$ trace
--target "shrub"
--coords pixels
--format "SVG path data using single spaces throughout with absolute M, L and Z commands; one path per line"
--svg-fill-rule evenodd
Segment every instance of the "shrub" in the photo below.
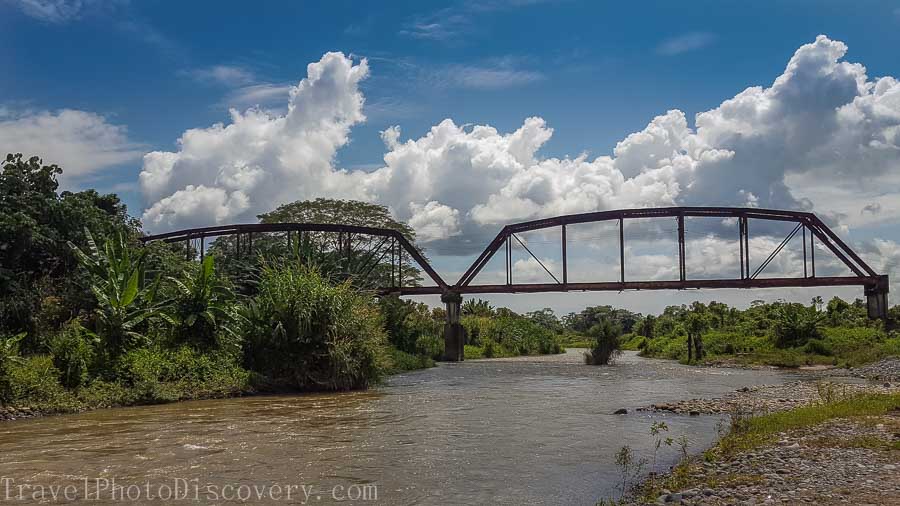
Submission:
M 613 324 L 607 320 L 603 320 L 594 326 L 588 331 L 589 335 L 595 339 L 593 347 L 590 351 L 585 352 L 585 362 L 590 365 L 604 365 L 608 364 L 617 356 L 621 353 L 619 340 L 621 333 L 621 328 Z
M 33 355 L 13 364 L 8 370 L 9 394 L 8 403 L 22 406 L 29 405 L 38 405 L 43 412 L 71 411 L 75 409 L 76 399 L 64 389 L 58 380 L 60 373 L 54 365 L 52 358 L 46 355 Z
M 482 353 L 484 358 L 492 358 L 496 354 L 494 341 L 488 340 L 482 345 Z
M 0 401 L 8 401 L 11 397 L 11 387 L 9 379 L 10 370 L 13 365 L 21 362 L 22 358 L 18 356 L 18 348 L 19 344 L 24 338 L 26 334 L 22 333 L 14 336 L 4 336 L 0 335 Z
M 94 354 L 93 345 L 97 337 L 90 333 L 77 322 L 73 322 L 50 339 L 49 346 L 55 367 L 60 371 L 60 381 L 66 388 L 77 389 L 87 382 L 89 370 L 93 360 Z
M 430 334 L 428 335 L 421 335 L 416 341 L 415 349 L 417 354 L 423 355 L 437 361 L 443 356 L 445 345 L 443 338 Z
M 418 353 L 417 342 L 424 335 L 439 335 L 442 329 L 443 322 L 436 319 L 426 304 L 401 299 L 395 296 L 385 296 L 380 298 L 378 302 L 380 311 L 384 318 L 384 324 L 388 339 L 396 348 L 409 353 Z
M 245 360 L 250 369 L 266 376 L 277 386 L 303 390 L 341 390 L 365 387 L 382 377 L 386 366 L 386 339 L 377 305 L 371 297 L 357 291 L 346 282 L 335 286 L 331 285 L 315 270 L 298 264 L 264 265 L 258 294 L 249 305 L 246 313 L 247 325 L 245 348 Z
M 806 353 L 815 354 L 815 355 L 832 356 L 833 352 L 831 348 L 824 340 L 816 339 L 810 339 L 806 344 L 804 348 Z
M 486 358 L 484 351 L 480 346 L 468 345 L 464 345 L 464 355 L 465 359 L 477 359 Z
M 417 370 L 435 366 L 434 360 L 427 356 L 421 355 L 411 354 L 395 348 L 390 347 L 389 352 L 389 358 L 390 364 L 388 368 L 389 373 L 394 373 Z
M 249 373 L 240 367 L 233 357 L 224 353 L 203 354 L 188 346 L 183 346 L 174 350 L 161 349 L 156 347 L 133 350 L 122 356 L 117 365 L 117 375 L 121 383 L 131 388 L 130 399 L 132 403 L 149 403 L 166 402 L 184 399 L 213 398 L 239 394 L 249 390 Z

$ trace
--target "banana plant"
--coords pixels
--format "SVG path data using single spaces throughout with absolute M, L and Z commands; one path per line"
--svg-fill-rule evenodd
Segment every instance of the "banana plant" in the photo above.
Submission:
M 145 280 L 144 271 L 145 251 L 132 252 L 121 234 L 106 240 L 103 249 L 99 248 L 89 231 L 85 230 L 87 252 L 72 243 L 68 243 L 81 263 L 91 275 L 91 283 L 90 288 L 97 301 L 95 312 L 96 322 L 96 333 L 100 338 L 104 346 L 103 353 L 113 358 L 129 349 L 147 344 L 148 339 L 140 330 L 141 324 L 149 317 L 159 312 L 154 303 L 159 285 L 159 277 L 149 284 Z
M 227 348 L 239 341 L 238 336 L 235 330 L 236 313 L 233 302 L 235 297 L 233 291 L 215 275 L 214 256 L 206 256 L 194 273 L 185 273 L 182 279 L 171 277 L 166 278 L 174 286 L 176 293 L 174 297 L 162 304 L 163 309 L 159 315 L 173 327 L 175 339 L 181 343 L 191 344 L 201 349 L 216 348 Z

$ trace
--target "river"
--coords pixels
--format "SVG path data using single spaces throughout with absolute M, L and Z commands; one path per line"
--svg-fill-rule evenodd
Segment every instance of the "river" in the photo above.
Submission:
M 668 424 L 670 438 L 687 434 L 692 452 L 702 451 L 714 441 L 718 417 L 652 414 L 634 411 L 638 406 L 695 397 L 712 397 L 749 385 L 782 383 L 795 377 L 785 372 L 697 368 L 625 354 L 611 367 L 584 366 L 578 349 L 559 355 L 440 364 L 437 368 L 394 376 L 381 387 L 363 392 L 286 396 L 264 396 L 103 410 L 74 415 L 0 423 L 0 472 L 9 493 L 40 491 L 47 502 L 51 487 L 71 486 L 76 497 L 100 503 L 126 498 L 141 486 L 139 502 L 148 502 L 187 484 L 188 498 L 203 502 L 238 503 L 249 489 L 254 503 L 261 497 L 293 503 L 323 504 L 378 495 L 377 504 L 593 504 L 598 498 L 616 496 L 620 475 L 614 455 L 625 444 L 652 460 L 651 423 L 662 420 Z M 675 461 L 681 449 L 662 446 L 656 466 L 661 472 Z M 611 415 L 618 408 L 628 408 L 628 415 Z

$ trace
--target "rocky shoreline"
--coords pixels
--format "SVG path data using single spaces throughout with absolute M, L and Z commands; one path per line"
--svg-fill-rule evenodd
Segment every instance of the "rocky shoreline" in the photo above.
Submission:
M 741 504 L 807 504 L 900 505 L 900 410 L 884 416 L 833 420 L 814 426 L 777 434 L 776 443 L 738 454 L 730 458 L 709 462 L 696 458 L 687 464 L 692 487 L 677 491 L 663 490 L 655 500 L 656 504 L 687 504 L 710 505 Z M 647 406 L 641 410 L 695 415 L 704 414 L 762 414 L 788 410 L 814 403 L 839 399 L 861 393 L 900 393 L 900 359 L 894 358 L 852 369 L 807 372 L 805 378 L 784 384 L 743 388 L 717 399 L 697 399 Z M 868 382 L 847 382 L 846 377 L 865 378 Z
M 26 418 L 33 418 L 43 416 L 43 413 L 38 410 L 35 410 L 29 407 L 20 407 L 0 406 L 0 421 L 11 421 Z
M 743 388 L 719 398 L 707 399 L 692 399 L 668 403 L 654 404 L 637 409 L 639 411 L 667 412 L 692 415 L 746 413 L 762 414 L 792 409 L 815 402 L 862 393 L 900 393 L 900 383 L 863 384 L 835 382 L 833 377 L 824 378 L 818 375 L 812 375 L 807 379 L 799 380 L 778 385 L 766 385 Z

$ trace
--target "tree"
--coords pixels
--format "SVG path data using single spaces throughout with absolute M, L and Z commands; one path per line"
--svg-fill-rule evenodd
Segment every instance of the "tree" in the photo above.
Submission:
M 240 246 L 244 253 L 236 254 L 237 240 L 234 236 L 218 238 L 209 252 L 222 258 L 222 268 L 237 280 L 239 292 L 250 295 L 255 294 L 255 281 L 261 269 L 260 259 L 295 257 L 317 268 L 322 275 L 334 282 L 349 280 L 359 288 L 371 288 L 390 285 L 391 269 L 389 254 L 381 255 L 391 245 L 380 237 L 355 234 L 349 237 L 329 232 L 310 232 L 292 235 L 289 246 L 287 232 L 254 234 L 252 252 L 247 253 L 248 245 L 246 241 Z M 414 246 L 415 231 L 406 224 L 395 220 L 385 206 L 357 201 L 318 198 L 281 205 L 272 211 L 258 216 L 261 223 L 301 223 L 340 224 L 397 230 Z M 422 274 L 405 251 L 402 255 L 402 283 L 417 286 L 422 282 Z
M 654 336 L 654 330 L 657 319 L 654 315 L 647 315 L 644 319 L 640 321 L 639 325 L 640 325 L 639 329 L 637 330 L 638 334 L 648 339 L 652 339 Z M 637 325 L 635 328 L 638 329 Z
M 139 222 L 128 216 L 125 205 L 114 195 L 102 195 L 93 190 L 57 194 L 57 177 L 63 170 L 55 165 L 43 165 L 39 157 L 25 158 L 20 154 L 6 156 L 0 175 L 0 289 L 0 331 L 29 331 L 29 336 L 22 344 L 23 349 L 35 351 L 42 346 L 32 338 L 44 333 L 36 330 L 54 330 L 77 313 L 92 309 L 93 301 L 86 289 L 87 284 L 76 268 L 78 263 L 73 251 L 66 246 L 69 241 L 80 247 L 88 246 L 84 230 L 89 230 L 100 240 L 108 236 L 120 234 L 132 242 L 139 234 Z
M 688 314 L 686 324 L 688 351 L 688 362 L 692 361 L 692 343 L 696 360 L 700 360 L 703 358 L 702 339 L 702 333 L 708 328 L 709 324 L 705 314 L 697 311 L 694 311 Z
M 585 360 L 588 365 L 607 365 L 617 356 L 621 353 L 619 339 L 622 333 L 622 328 L 608 320 L 603 320 L 591 328 L 588 335 L 594 339 L 594 344 L 591 350 L 585 353 Z
M 824 303 L 823 298 L 820 296 L 816 296 L 811 299 L 811 303 L 814 309 L 818 311 L 821 311 Z
M 481 299 L 468 299 L 461 305 L 461 314 L 469 316 L 476 316 L 489 317 L 494 314 L 494 308 L 490 305 L 488 301 Z
M 811 339 L 820 338 L 820 329 L 824 316 L 814 307 L 809 307 L 796 303 L 781 303 L 774 306 L 774 323 L 775 345 L 780 348 L 803 346 Z
M 544 308 L 540 310 L 531 312 L 525 314 L 525 317 L 537 324 L 556 333 L 561 333 L 563 329 L 562 325 L 559 319 L 551 308 Z
M 850 309 L 850 304 L 835 295 L 827 304 L 826 309 L 827 319 L 830 325 L 835 326 L 839 325 Z

